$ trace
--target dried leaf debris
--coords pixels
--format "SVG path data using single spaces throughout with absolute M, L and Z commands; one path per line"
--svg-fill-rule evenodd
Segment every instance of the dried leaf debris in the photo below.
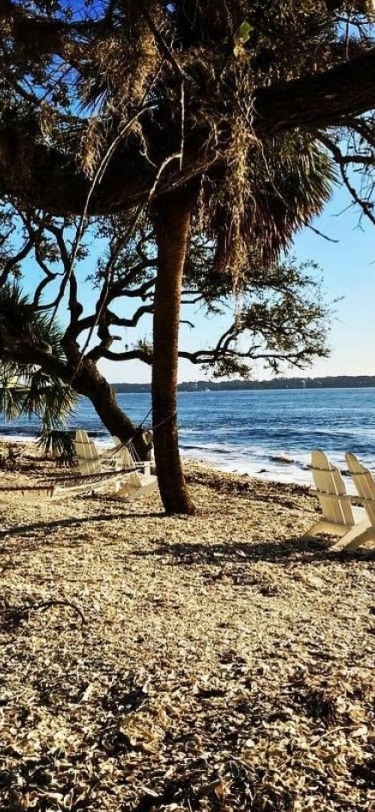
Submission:
M 335 554 L 299 539 L 318 509 L 315 499 L 299 486 L 284 486 L 210 471 L 192 463 L 186 468 L 199 514 L 188 518 L 165 518 L 157 495 L 127 506 L 103 496 L 71 499 L 64 503 L 0 503 L 0 807 L 4 812 L 76 810 L 99 812 L 235 812 L 239 810 L 298 812 L 375 810 L 375 660 L 375 574 L 373 557 L 359 553 Z M 17 470 L 0 475 L 19 481 L 42 464 L 30 454 L 23 454 Z

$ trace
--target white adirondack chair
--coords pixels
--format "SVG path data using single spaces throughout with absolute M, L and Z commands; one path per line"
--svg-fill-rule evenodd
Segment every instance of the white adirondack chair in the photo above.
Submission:
M 101 463 L 98 451 L 93 441 L 89 437 L 85 430 L 76 430 L 74 437 L 74 444 L 75 452 L 78 462 L 79 472 L 84 475 L 96 473 L 101 470 Z
M 151 461 L 141 461 L 137 459 L 134 449 L 131 443 L 122 445 L 118 437 L 114 436 L 113 439 L 115 446 L 118 450 L 118 455 L 121 456 L 124 468 L 135 468 L 134 472 L 131 472 L 128 480 L 121 485 L 116 492 L 116 497 L 127 501 L 131 501 L 139 497 L 157 490 L 158 486 L 157 477 L 151 474 Z
M 361 464 L 355 455 L 348 452 L 345 456 L 348 469 L 358 494 L 358 500 L 363 507 L 368 517 L 367 525 L 350 540 L 344 545 L 344 549 L 355 549 L 361 545 L 370 541 L 375 541 L 375 480 L 370 470 Z
M 124 467 L 136 467 L 137 469 L 145 474 L 150 475 L 151 471 L 151 461 L 147 460 L 141 460 L 139 459 L 131 442 L 124 444 L 123 445 L 117 436 L 113 436 L 112 438 L 114 445 L 114 449 L 117 455 L 121 457 Z
M 134 462 L 130 462 L 127 465 L 122 454 L 116 452 L 116 448 L 105 451 L 100 455 L 94 441 L 90 438 L 85 430 L 76 430 L 74 438 L 74 443 L 75 451 L 78 461 L 79 472 L 83 475 L 90 474 L 112 470 L 120 470 L 126 467 L 134 467 Z
M 324 452 L 319 449 L 312 451 L 310 468 L 311 468 L 316 492 L 322 512 L 322 518 L 310 528 L 306 532 L 303 537 L 319 539 L 320 536 L 340 536 L 339 545 L 346 548 L 368 525 L 368 520 L 356 525 L 350 497 L 346 492 L 345 484 L 338 468 L 331 463 Z M 337 549 L 336 543 L 332 549 Z M 321 539 L 326 543 L 326 539 Z

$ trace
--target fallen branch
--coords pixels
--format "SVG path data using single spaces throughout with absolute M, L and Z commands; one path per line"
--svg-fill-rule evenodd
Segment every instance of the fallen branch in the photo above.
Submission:
M 51 599 L 37 604 L 18 609 L 6 610 L 4 611 L 11 611 L 14 616 L 22 617 L 23 616 L 29 615 L 30 611 L 45 611 L 53 606 L 67 606 L 75 610 L 79 615 L 83 624 L 86 624 L 86 620 L 84 615 L 81 609 L 75 604 L 71 602 L 66 600 L 61 600 Z

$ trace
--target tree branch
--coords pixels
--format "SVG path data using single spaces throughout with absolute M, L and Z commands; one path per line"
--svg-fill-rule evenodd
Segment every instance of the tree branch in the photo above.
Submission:
M 375 217 L 373 213 L 373 205 L 372 201 L 361 198 L 356 189 L 348 178 L 347 171 L 347 162 L 343 161 L 341 152 L 338 146 L 327 136 L 323 133 L 318 133 L 318 136 L 321 141 L 331 152 L 339 166 L 340 172 L 343 182 L 350 194 L 354 203 L 355 203 L 361 208 L 362 212 L 370 221 L 375 226 Z
M 368 52 L 334 67 L 327 71 L 305 76 L 298 79 L 258 89 L 254 94 L 254 129 L 258 135 L 274 133 L 299 127 L 320 127 L 335 126 L 343 123 L 346 115 L 357 116 L 375 108 L 375 49 L 370 49 Z
M 108 349 L 103 351 L 102 358 L 113 361 L 118 361 L 139 360 L 151 366 L 152 360 L 150 354 L 143 350 L 137 349 L 125 351 L 116 353 Z
M 110 311 L 110 323 L 117 326 L 130 327 L 135 327 L 139 322 L 142 317 L 146 314 L 152 314 L 154 309 L 153 305 L 143 305 L 135 312 L 131 318 L 121 317 L 114 313 Z
M 9 275 L 14 267 L 26 257 L 33 247 L 34 243 L 34 238 L 29 238 L 25 243 L 22 249 L 15 255 L 7 260 L 2 271 L 0 275 L 0 286 L 5 284 Z

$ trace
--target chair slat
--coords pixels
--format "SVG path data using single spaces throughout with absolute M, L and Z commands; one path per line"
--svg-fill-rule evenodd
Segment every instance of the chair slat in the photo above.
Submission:
M 369 469 L 362 465 L 354 454 L 347 452 L 346 457 L 347 466 L 361 501 L 370 521 L 371 525 L 375 528 L 375 481 L 372 474 Z
M 312 452 L 312 460 L 311 467 L 315 486 L 324 518 L 324 520 L 337 525 L 341 525 L 350 527 L 354 525 L 354 519 L 350 501 L 345 497 L 347 496 L 344 482 L 340 472 L 329 460 L 326 454 L 322 451 L 318 449 Z

